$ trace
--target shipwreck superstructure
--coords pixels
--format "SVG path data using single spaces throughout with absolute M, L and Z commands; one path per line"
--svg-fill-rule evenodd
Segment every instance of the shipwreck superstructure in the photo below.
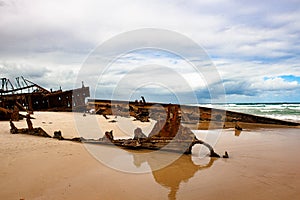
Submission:
M 85 87 L 83 83 L 81 88 L 63 91 L 61 88 L 58 90 L 52 91 L 52 88 L 50 91 L 39 85 L 23 77 L 17 77 L 14 82 L 11 81 L 7 78 L 1 78 L 0 81 L 1 86 L 0 89 L 0 106 L 1 118 L 14 118 L 13 114 L 19 111 L 25 111 L 29 112 L 36 111 L 73 111 L 71 110 L 80 111 L 86 108 L 85 99 L 90 96 L 89 87 Z

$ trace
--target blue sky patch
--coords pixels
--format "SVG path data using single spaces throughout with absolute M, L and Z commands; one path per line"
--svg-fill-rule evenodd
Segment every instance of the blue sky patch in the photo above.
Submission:
M 289 82 L 298 81 L 296 82 L 300 83 L 300 77 L 292 75 L 282 75 L 284 76 L 270 77 L 264 77 L 264 80 L 267 80 L 273 78 L 281 78 L 286 81 Z
M 299 77 L 292 75 L 286 75 L 282 76 L 278 76 L 281 78 L 285 80 L 286 81 L 290 82 L 297 81 L 299 84 L 300 82 L 300 77 Z

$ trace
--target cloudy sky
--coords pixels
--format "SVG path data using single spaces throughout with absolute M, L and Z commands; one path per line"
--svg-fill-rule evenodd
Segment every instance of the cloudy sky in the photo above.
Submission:
M 210 102 L 212 97 L 217 101 L 238 102 L 300 102 L 300 0 L 285 0 L 277 1 L 265 0 L 241 1 L 229 0 L 169 0 L 161 1 L 157 0 L 99 1 L 85 0 L 73 1 L 69 0 L 51 1 L 27 0 L 0 0 L 0 77 L 7 77 L 11 79 L 19 76 L 23 76 L 47 88 L 58 89 L 60 85 L 64 90 L 79 86 L 78 77 L 91 87 L 92 97 L 99 98 L 111 98 L 112 94 L 117 98 L 133 98 L 142 94 L 151 101 L 161 101 L 168 102 L 179 96 L 188 96 L 192 90 L 194 95 L 200 102 Z M 115 45 L 116 52 L 120 53 L 109 66 L 104 62 L 99 61 L 89 70 L 81 71 L 95 54 L 106 51 L 97 51 L 106 43 L 123 34 L 145 28 L 162 29 L 183 36 L 199 45 L 207 56 L 199 55 L 198 63 L 201 68 L 197 71 L 191 61 L 177 52 L 191 52 L 191 47 L 184 42 L 175 40 L 172 48 L 158 49 L 147 49 L 147 34 L 141 36 L 144 42 L 139 50 L 127 52 L 121 52 L 116 49 L 128 46 L 137 41 L 123 39 Z M 162 44 L 166 39 L 156 35 L 157 41 Z M 222 97 L 222 86 L 226 95 Z M 210 65 L 203 64 L 210 62 Z

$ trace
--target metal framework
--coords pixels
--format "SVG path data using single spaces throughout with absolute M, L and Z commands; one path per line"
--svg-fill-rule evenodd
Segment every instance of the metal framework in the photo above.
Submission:
M 71 90 L 63 91 L 61 89 L 54 91 L 50 90 L 50 91 L 39 85 L 21 76 L 15 79 L 14 84 L 7 78 L 1 78 L 0 99 L 0 107 L 5 109 L 12 110 L 16 107 L 20 110 L 27 111 L 39 111 L 46 110 L 63 111 L 80 110 L 85 109 L 85 98 L 90 97 L 89 87 L 85 87 L 83 83 L 81 88 Z

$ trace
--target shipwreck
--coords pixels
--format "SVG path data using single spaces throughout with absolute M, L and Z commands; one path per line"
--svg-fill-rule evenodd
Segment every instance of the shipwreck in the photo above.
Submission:
M 210 153 L 210 157 L 220 157 L 214 150 L 211 145 L 203 141 L 198 139 L 191 130 L 190 128 L 182 126 L 180 122 L 181 120 L 180 113 L 180 109 L 176 108 L 170 108 L 167 113 L 166 119 L 158 120 L 151 131 L 147 137 L 140 128 L 135 129 L 133 138 L 129 139 L 114 139 L 112 131 L 106 132 L 104 136 L 98 140 L 87 140 L 83 139 L 84 142 L 95 144 L 112 144 L 120 147 L 134 149 L 146 149 L 155 150 L 172 151 L 187 154 L 191 154 L 193 146 L 197 144 L 201 144 L 207 147 Z
M 19 114 L 19 111 L 26 111 L 31 114 L 34 111 L 80 111 L 85 110 L 86 106 L 85 99 L 90 96 L 89 87 L 86 87 L 82 82 L 82 87 L 76 89 L 63 91 L 61 88 L 58 90 L 53 91 L 52 89 L 48 90 L 41 86 L 23 77 L 17 77 L 14 82 L 14 83 L 7 78 L 1 78 L 0 99 L 0 120 L 18 120 L 24 118 L 25 116 Z
M 155 125 L 152 130 L 148 136 L 145 135 L 139 127 L 134 132 L 134 137 L 129 139 L 114 139 L 113 131 L 109 131 L 105 132 L 104 136 L 98 139 L 87 139 L 82 137 L 68 138 L 64 138 L 61 131 L 55 131 L 53 138 L 60 140 L 66 140 L 71 141 L 91 144 L 98 145 L 112 145 L 123 148 L 136 149 L 134 150 L 143 149 L 156 150 L 169 151 L 186 154 L 192 154 L 192 147 L 196 144 L 201 144 L 207 147 L 210 153 L 209 156 L 212 157 L 220 157 L 214 150 L 212 146 L 207 143 L 203 141 L 198 139 L 190 129 L 181 125 L 179 115 L 171 115 L 171 112 L 167 112 L 169 113 L 166 120 L 157 121 Z M 47 133 L 40 127 L 34 129 L 31 120 L 30 114 L 26 114 L 26 121 L 29 128 L 17 128 L 10 119 L 10 130 L 11 134 L 25 134 L 44 137 L 52 137 Z M 178 113 L 178 109 L 175 111 Z
M 283 126 L 300 126 L 300 123 L 282 120 L 259 116 L 220 109 L 210 108 L 199 106 L 187 105 L 171 104 L 152 102 L 146 102 L 144 96 L 139 102 L 138 100 L 132 101 L 108 100 L 88 99 L 87 108 L 89 110 L 94 110 L 96 114 L 107 116 L 108 115 L 116 115 L 126 117 L 132 116 L 137 120 L 144 122 L 146 122 L 150 119 L 159 120 L 166 117 L 166 115 L 178 115 L 182 124 L 193 129 L 211 129 L 234 128 L 238 130 L 242 130 L 243 126 L 253 125 L 258 126 L 268 125 Z
M 300 126 L 297 122 L 286 121 L 224 110 L 188 105 L 170 104 L 151 102 L 147 102 L 143 96 L 140 101 L 123 101 L 101 100 L 89 99 L 86 104 L 85 99 L 90 96 L 89 89 L 82 83 L 81 88 L 64 91 L 61 89 L 54 91 L 45 89 L 45 88 L 22 77 L 15 78 L 15 85 L 7 78 L 1 78 L 0 99 L 0 120 L 10 120 L 11 134 L 27 134 L 58 139 L 100 145 L 114 145 L 122 148 L 172 151 L 187 154 L 191 154 L 193 145 L 200 144 L 208 148 L 211 157 L 221 157 L 214 150 L 211 145 L 197 138 L 191 130 L 199 129 L 226 128 L 235 128 L 237 137 L 243 129 L 245 124 L 262 124 L 286 126 Z M 142 122 L 147 122 L 151 119 L 157 121 L 152 130 L 147 137 L 139 127 L 132 133 L 133 137 L 129 139 L 115 139 L 112 131 L 105 132 L 104 136 L 98 139 L 78 138 L 64 138 L 60 131 L 55 132 L 52 137 L 40 127 L 33 129 L 30 114 L 34 111 L 70 111 L 85 112 L 92 109 L 97 114 L 103 115 L 107 119 L 107 115 L 112 115 L 126 117 L 132 117 Z M 18 129 L 12 122 L 26 117 L 28 128 Z M 19 110 L 28 112 L 26 116 L 19 114 Z M 224 159 L 230 156 L 225 152 Z

